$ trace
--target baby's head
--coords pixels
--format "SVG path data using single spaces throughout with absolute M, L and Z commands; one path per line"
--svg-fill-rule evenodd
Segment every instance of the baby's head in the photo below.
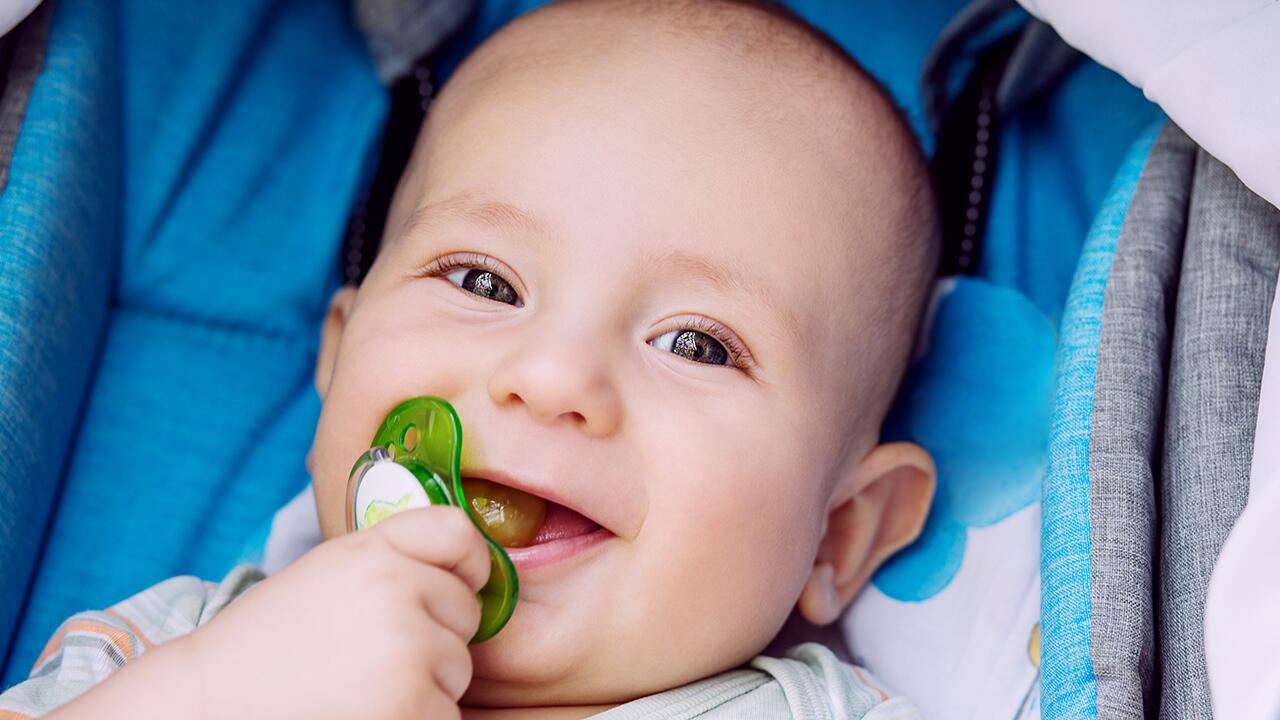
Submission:
M 823 36 L 770 6 L 731 0 L 584 0 L 552 5 L 524 16 L 491 38 L 460 67 L 434 103 L 393 203 L 380 255 L 361 286 L 338 292 L 325 325 L 316 381 L 325 401 L 310 461 L 325 536 L 343 533 L 347 473 L 387 411 L 407 397 L 436 394 L 455 404 L 464 425 L 463 476 L 486 478 L 549 499 L 573 536 L 517 558 L 522 593 L 514 617 L 498 637 L 472 648 L 475 670 L 468 703 L 519 706 L 618 702 L 695 680 L 741 663 L 765 647 L 794 608 L 816 624 L 833 622 L 882 561 L 919 532 L 934 485 L 930 458 L 915 445 L 878 443 L 880 426 L 903 374 L 933 275 L 937 234 L 926 172 L 913 137 L 879 87 Z

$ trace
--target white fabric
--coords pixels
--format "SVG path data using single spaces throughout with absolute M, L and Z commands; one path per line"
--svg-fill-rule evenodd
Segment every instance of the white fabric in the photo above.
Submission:
M 251 548 L 246 560 L 256 562 L 267 575 L 274 574 L 322 542 L 322 534 L 316 509 L 313 487 L 309 484 L 304 490 L 276 513 L 263 548 Z
M 1280 453 L 1280 373 L 1280 291 L 1272 307 L 1256 428 L 1248 504 L 1225 542 L 1211 578 L 1206 605 L 1205 640 L 1207 668 L 1215 717 L 1237 720 L 1271 720 L 1280 716 L 1280 577 L 1277 549 L 1280 545 Z
M 30 14 L 35 7 L 39 5 L 40 0 L 0 0 L 0 35 L 6 34 Z
M 912 700 L 924 717 L 936 720 L 1039 720 L 1039 661 L 1040 577 L 1039 573 L 1040 503 L 1035 503 L 990 528 L 970 528 L 964 563 L 957 575 L 942 592 L 921 602 L 904 602 L 891 599 L 872 584 L 858 598 L 843 622 L 856 662 L 868 668 L 895 691 Z
M 1206 150 L 1234 170 L 1245 185 L 1274 205 L 1280 207 L 1280 4 L 1275 0 L 1018 0 L 1030 12 L 1051 25 L 1070 44 L 1129 80 Z

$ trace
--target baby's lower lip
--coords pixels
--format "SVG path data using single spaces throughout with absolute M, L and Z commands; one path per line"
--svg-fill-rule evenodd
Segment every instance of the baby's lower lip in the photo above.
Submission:
M 573 558 L 613 536 L 611 532 L 597 525 L 594 530 L 581 534 L 551 539 L 526 546 L 505 549 L 520 576 L 524 577 L 532 571 L 558 564 Z

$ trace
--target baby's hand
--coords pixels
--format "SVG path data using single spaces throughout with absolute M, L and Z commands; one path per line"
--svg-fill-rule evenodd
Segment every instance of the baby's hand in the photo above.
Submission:
M 264 718 L 303 717 L 318 720 L 325 718 L 458 718 L 457 702 L 470 683 L 472 668 L 467 644 L 479 625 L 480 609 L 476 594 L 487 580 L 491 563 L 484 539 L 460 508 L 438 506 L 405 511 L 371 528 L 322 544 L 286 569 L 249 590 L 211 622 L 182 640 L 203 688 L 208 717 Z

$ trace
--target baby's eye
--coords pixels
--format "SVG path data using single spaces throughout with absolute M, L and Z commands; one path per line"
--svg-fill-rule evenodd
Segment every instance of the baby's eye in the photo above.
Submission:
M 732 365 L 730 355 L 722 343 L 706 333 L 690 329 L 680 329 L 663 334 L 651 341 L 654 346 L 698 363 L 717 365 Z
M 514 288 L 504 279 L 492 271 L 478 268 L 462 268 L 449 272 L 445 276 L 448 280 L 464 290 L 479 296 L 514 306 L 519 305 L 520 300 Z

